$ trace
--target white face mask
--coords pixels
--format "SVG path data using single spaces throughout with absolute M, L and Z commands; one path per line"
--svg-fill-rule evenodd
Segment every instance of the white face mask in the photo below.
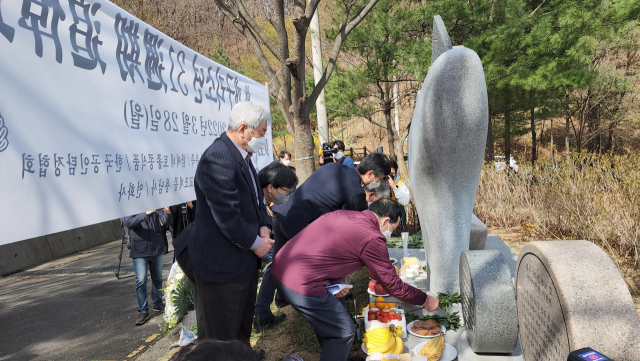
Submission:
M 277 191 L 277 188 L 276 191 L 277 196 L 273 198 L 273 201 L 274 205 L 280 205 L 285 203 L 288 201 L 289 195 L 287 194 L 283 194 Z
M 372 203 L 374 202 L 368 202 L 368 208 Z
M 387 226 L 388 230 L 387 231 L 383 231 L 382 233 L 385 237 L 388 240 L 392 235 L 392 231 L 390 231 L 390 223 L 388 223 L 388 228 Z
M 369 182 L 368 186 L 369 190 L 372 190 L 379 187 L 380 186 L 380 182 L 376 182 L 375 180 L 375 176 L 372 175 L 374 180 Z
M 257 137 L 253 137 L 249 142 L 248 140 L 247 148 L 247 152 L 252 153 L 252 154 L 256 153 L 266 146 L 267 144 L 267 140 L 265 136 L 258 138 Z
M 282 164 L 286 166 L 290 166 L 289 165 L 291 162 L 291 160 L 283 160 Z
M 344 153 L 339 151 L 334 155 L 334 157 L 337 161 L 338 160 L 342 159 L 344 157 Z

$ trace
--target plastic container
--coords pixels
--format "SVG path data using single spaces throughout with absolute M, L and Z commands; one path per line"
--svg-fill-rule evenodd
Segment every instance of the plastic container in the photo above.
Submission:
M 408 338 L 406 318 L 404 310 L 397 308 L 392 308 L 388 311 L 394 311 L 402 315 L 402 321 L 396 320 L 392 320 L 386 323 L 383 323 L 377 320 L 368 321 L 368 317 L 370 310 L 366 309 L 364 314 L 365 330 L 366 331 L 373 329 L 385 327 L 389 327 L 389 325 L 400 326 L 402 329 L 402 338 Z

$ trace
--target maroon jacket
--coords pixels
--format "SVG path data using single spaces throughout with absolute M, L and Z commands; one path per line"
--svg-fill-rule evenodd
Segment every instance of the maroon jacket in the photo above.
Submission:
M 346 276 L 367 265 L 378 281 L 390 295 L 408 304 L 421 305 L 426 301 L 427 294 L 405 283 L 398 277 L 390 260 L 385 238 L 379 230 L 379 223 L 374 213 L 368 210 L 362 212 L 339 210 L 324 215 L 309 225 L 279 250 L 271 267 L 271 273 L 278 281 L 296 292 L 306 296 L 320 296 L 327 293 L 326 285 L 340 282 Z

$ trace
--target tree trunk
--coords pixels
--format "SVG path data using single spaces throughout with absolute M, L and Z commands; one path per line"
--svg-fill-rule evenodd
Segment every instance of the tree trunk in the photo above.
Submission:
M 314 151 L 315 145 L 310 124 L 309 113 L 306 111 L 308 98 L 306 94 L 305 77 L 306 72 L 305 51 L 305 42 L 308 24 L 305 20 L 304 14 L 306 2 L 302 2 L 294 7 L 294 19 L 293 21 L 295 30 L 294 37 L 294 58 L 290 58 L 286 60 L 286 64 L 291 71 L 292 89 L 292 103 L 295 131 L 295 142 L 296 172 L 301 184 L 315 171 L 315 158 Z
M 485 161 L 490 162 L 494 162 L 495 158 L 495 150 L 494 137 L 492 129 L 492 124 L 493 126 L 491 114 L 490 116 L 489 114 L 488 123 L 488 127 L 486 144 L 485 151 Z
M 565 130 L 565 152 L 566 158 L 568 161 L 571 157 L 570 145 L 569 138 L 570 126 L 570 122 L 569 117 L 566 117 Z
M 550 150 L 551 162 L 553 166 L 554 164 L 554 149 L 553 130 L 553 118 L 551 118 L 550 122 L 550 126 L 549 130 L 550 132 Z
M 531 112 L 531 123 L 532 145 L 532 166 L 535 166 L 535 163 L 537 159 L 537 142 L 536 135 L 535 114 L 535 109 L 536 108 L 532 107 Z
M 503 136 L 504 140 L 504 149 L 506 166 L 510 168 L 510 161 L 511 147 L 510 140 L 511 142 L 510 133 L 510 124 L 511 118 L 510 109 L 509 109 L 505 111 L 505 127 Z
M 395 144 L 397 137 L 393 123 L 391 113 L 391 108 L 390 103 L 385 103 L 389 106 L 385 106 L 384 114 L 385 116 L 387 134 L 389 151 L 389 158 L 392 160 L 396 160 L 398 163 L 400 160 L 396 158 Z

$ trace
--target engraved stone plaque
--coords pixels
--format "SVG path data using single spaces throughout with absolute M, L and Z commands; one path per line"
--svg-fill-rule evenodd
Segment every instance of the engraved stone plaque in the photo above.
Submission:
M 520 339 L 524 360 L 566 360 L 570 350 L 570 346 L 562 307 L 554 284 L 549 273 L 538 257 L 532 254 L 528 254 L 521 259 L 517 276 L 517 289 L 516 293 L 520 331 Z
M 522 248 L 518 260 L 516 276 L 516 291 L 521 348 L 524 361 L 565 361 L 571 351 L 589 347 L 617 361 L 640 361 L 640 321 L 627 286 L 617 267 L 600 247 L 588 241 L 546 241 L 529 243 Z
M 517 310 L 514 290 L 509 268 L 502 254 L 497 250 L 464 251 L 460 258 L 459 276 L 460 280 L 462 310 L 468 343 L 473 351 L 477 353 L 511 353 L 517 346 L 518 329 Z

